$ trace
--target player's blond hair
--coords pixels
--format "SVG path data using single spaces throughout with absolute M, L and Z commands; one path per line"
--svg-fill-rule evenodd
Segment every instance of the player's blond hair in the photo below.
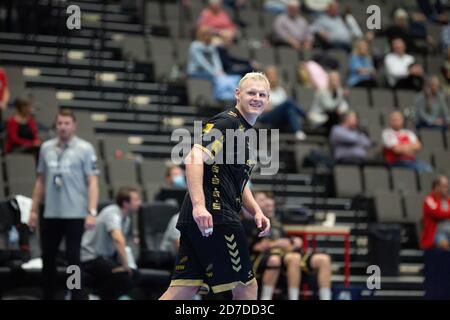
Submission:
M 239 82 L 238 87 L 240 89 L 241 89 L 245 81 L 252 79 L 253 80 L 265 81 L 270 91 L 270 84 L 268 79 L 264 73 L 260 72 L 251 72 L 244 75 Z

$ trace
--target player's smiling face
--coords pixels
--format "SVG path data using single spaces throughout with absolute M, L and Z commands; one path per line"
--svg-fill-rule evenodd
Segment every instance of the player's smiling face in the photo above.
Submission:
M 238 104 L 241 108 L 241 111 L 248 114 L 250 116 L 258 116 L 263 113 L 264 109 L 268 105 L 269 101 L 269 86 L 265 81 L 256 79 L 247 79 L 241 86 L 241 88 L 238 88 L 236 92 L 236 97 Z

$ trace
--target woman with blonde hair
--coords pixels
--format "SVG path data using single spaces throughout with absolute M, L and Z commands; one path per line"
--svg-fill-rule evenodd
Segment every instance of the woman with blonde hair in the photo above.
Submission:
M 355 86 L 360 87 L 373 87 L 377 86 L 375 78 L 375 73 L 376 71 L 373 64 L 373 60 L 370 51 L 369 45 L 367 41 L 362 38 L 355 43 L 352 55 L 350 56 L 348 66 L 349 64 L 349 75 L 347 81 L 347 87 L 353 87 Z

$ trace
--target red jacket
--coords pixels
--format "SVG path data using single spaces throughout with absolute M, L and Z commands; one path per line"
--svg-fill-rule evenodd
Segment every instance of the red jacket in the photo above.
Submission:
M 35 122 L 34 118 L 30 117 L 27 124 L 30 128 L 32 132 L 33 139 L 31 140 L 21 138 L 18 134 L 19 125 L 14 116 L 8 118 L 6 125 L 6 129 L 7 137 L 5 147 L 5 152 L 8 153 L 12 151 L 14 147 L 30 147 L 39 141 L 38 131 L 36 122 Z
M 446 219 L 450 219 L 450 209 L 444 210 L 441 207 L 441 197 L 433 193 L 431 193 L 425 197 L 423 204 L 423 230 L 421 240 L 421 245 L 422 249 L 426 249 L 434 247 L 434 240 L 438 224 L 441 220 Z M 450 208 L 450 197 L 446 197 L 446 200 L 449 204 L 448 208 Z

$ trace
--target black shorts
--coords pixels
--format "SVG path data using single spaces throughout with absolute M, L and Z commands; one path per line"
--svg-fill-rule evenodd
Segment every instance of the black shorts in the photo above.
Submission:
M 210 287 L 214 293 L 232 290 L 240 283 L 248 285 L 256 281 L 254 277 L 245 233 L 241 224 L 216 225 L 212 235 L 208 237 L 203 237 L 196 224 L 190 224 L 178 227 L 181 233 L 180 246 L 170 286 L 199 286 L 201 293 L 209 292 Z

